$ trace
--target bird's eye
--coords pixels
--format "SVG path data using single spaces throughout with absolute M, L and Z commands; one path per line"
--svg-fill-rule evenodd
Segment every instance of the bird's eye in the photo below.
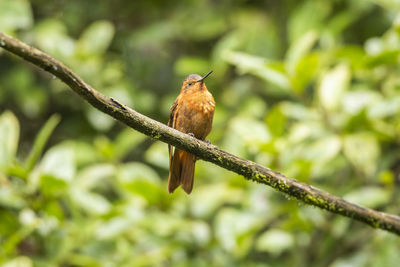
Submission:
M 191 86 L 192 84 L 193 83 L 188 83 L 188 86 Z

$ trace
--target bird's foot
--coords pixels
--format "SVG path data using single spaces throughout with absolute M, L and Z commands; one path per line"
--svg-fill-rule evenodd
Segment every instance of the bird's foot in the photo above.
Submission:
M 192 133 L 188 133 L 189 136 L 194 137 L 196 136 Z
M 215 148 L 217 148 L 217 146 L 213 145 L 210 140 L 205 140 L 203 141 L 212 147 Z

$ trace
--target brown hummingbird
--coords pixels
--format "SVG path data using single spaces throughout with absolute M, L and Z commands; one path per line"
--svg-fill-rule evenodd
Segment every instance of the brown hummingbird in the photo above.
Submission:
M 200 140 L 204 140 L 211 130 L 215 106 L 215 102 L 212 94 L 208 91 L 204 81 L 212 72 L 211 71 L 202 77 L 196 74 L 190 74 L 184 79 L 180 93 L 173 104 L 170 110 L 171 111 L 168 126 L 195 137 Z M 171 145 L 169 145 L 169 165 L 168 192 L 172 193 L 180 184 L 187 194 L 191 193 L 193 186 L 194 174 L 196 157 L 189 153 L 175 148 L 174 151 Z

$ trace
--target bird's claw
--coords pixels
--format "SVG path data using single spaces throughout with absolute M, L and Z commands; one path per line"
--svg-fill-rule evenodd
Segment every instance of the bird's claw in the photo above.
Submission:
M 196 136 L 192 133 L 188 133 L 189 136 L 194 137 Z
M 213 145 L 210 140 L 204 140 L 204 142 L 211 146 L 213 148 L 217 148 L 217 146 Z

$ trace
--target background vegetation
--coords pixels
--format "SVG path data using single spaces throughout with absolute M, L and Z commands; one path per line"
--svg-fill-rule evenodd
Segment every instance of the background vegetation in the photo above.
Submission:
M 18 37 L 64 62 L 96 89 L 159 121 L 167 123 L 170 107 L 179 91 L 182 79 L 188 74 L 214 71 L 207 84 L 217 103 L 213 130 L 208 139 L 223 149 L 360 204 L 399 215 L 400 199 L 400 85 L 399 66 L 400 44 L 400 7 L 396 0 L 210 1 L 156 1 L 0 0 L 0 30 Z M 288 199 L 265 186 L 247 182 L 241 177 L 206 162 L 197 162 L 194 192 L 189 197 L 180 190 L 170 196 L 166 191 L 168 168 L 167 147 L 121 125 L 88 105 L 58 80 L 19 59 L 0 51 L 0 263 L 6 266 L 394 266 L 400 262 L 400 241 L 396 236 Z

